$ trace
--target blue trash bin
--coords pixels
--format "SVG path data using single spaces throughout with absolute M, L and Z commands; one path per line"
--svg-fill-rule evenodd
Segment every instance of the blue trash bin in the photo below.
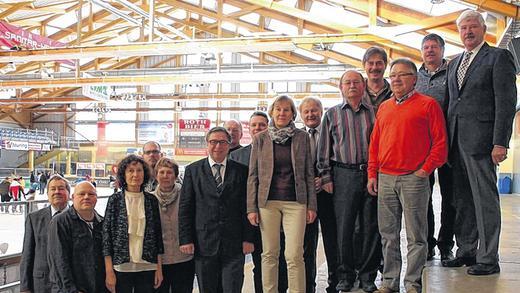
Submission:
M 498 186 L 498 190 L 500 194 L 511 194 L 511 189 L 512 181 L 510 177 L 509 176 L 505 176 L 505 177 L 499 179 Z

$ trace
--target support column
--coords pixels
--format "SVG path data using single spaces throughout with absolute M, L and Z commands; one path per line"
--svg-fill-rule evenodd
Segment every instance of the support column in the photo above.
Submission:
M 55 171 L 59 173 L 61 173 L 61 165 L 60 167 L 61 159 L 61 153 L 60 151 L 57 155 L 56 160 L 56 169 Z
M 66 154 L 66 170 L 65 174 L 66 176 L 70 176 L 71 174 L 71 167 L 72 153 L 71 151 L 67 151 Z
M 31 172 L 34 171 L 34 150 L 29 150 L 28 153 L 28 167 Z

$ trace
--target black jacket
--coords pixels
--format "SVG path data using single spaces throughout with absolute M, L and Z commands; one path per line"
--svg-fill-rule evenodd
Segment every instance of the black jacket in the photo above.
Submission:
M 56 216 L 52 219 L 49 227 L 48 242 L 48 252 L 47 256 L 50 270 L 50 278 L 52 285 L 52 292 L 61 293 L 74 293 L 80 291 L 86 293 L 108 292 L 105 288 L 105 277 L 104 258 L 102 254 L 102 232 L 103 218 L 97 214 L 94 220 L 93 229 L 79 217 L 73 206 L 66 211 Z
M 115 266 L 130 261 L 128 227 L 128 222 L 124 191 L 120 191 L 109 197 L 105 213 L 105 220 L 103 226 L 103 256 L 112 256 L 112 261 Z M 157 256 L 164 253 L 161 224 L 159 211 L 158 202 L 154 195 L 144 192 L 144 200 L 146 224 L 144 238 L 142 259 L 151 263 L 157 263 Z
M 195 255 L 206 256 L 212 256 L 218 253 L 220 248 L 227 250 L 229 254 L 242 253 L 242 242 L 246 241 L 252 243 L 254 239 L 254 230 L 247 220 L 246 211 L 246 188 L 248 172 L 248 167 L 229 159 L 226 166 L 222 194 L 217 193 L 216 183 L 207 158 L 191 163 L 186 167 L 179 205 L 179 239 L 180 245 L 195 243 Z

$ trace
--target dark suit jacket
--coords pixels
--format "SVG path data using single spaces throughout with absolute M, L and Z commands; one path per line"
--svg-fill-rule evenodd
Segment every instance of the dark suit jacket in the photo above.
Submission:
M 25 230 L 22 255 L 20 265 L 20 291 L 30 291 L 37 293 L 51 292 L 51 285 L 49 281 L 49 269 L 47 261 L 47 232 L 49 224 L 51 220 L 51 206 L 42 209 L 29 214 L 25 222 Z
M 508 50 L 492 47 L 485 43 L 475 57 L 467 71 L 460 92 L 457 83 L 457 70 L 461 61 L 463 54 L 459 55 L 449 63 L 447 71 L 448 86 L 446 103 L 448 103 L 447 116 L 450 149 L 452 147 L 456 132 L 458 128 L 458 142 L 464 151 L 471 155 L 480 154 L 490 154 L 494 145 L 508 147 L 511 136 L 513 119 L 515 112 L 517 90 L 516 89 L 516 78 L 514 60 L 512 55 Z
M 230 153 L 229 158 L 246 166 L 249 166 L 249 163 L 252 145 L 251 147 L 251 144 L 234 151 Z
M 179 206 L 179 244 L 183 245 L 191 243 L 195 243 L 195 254 L 201 256 L 212 256 L 218 253 L 220 247 L 228 254 L 242 253 L 242 242 L 246 241 L 252 243 L 254 239 L 253 228 L 248 222 L 246 214 L 246 197 L 247 167 L 239 163 L 228 159 L 225 171 L 222 194 L 217 193 L 217 186 L 207 158 L 204 158 L 187 166 L 185 170 L 184 182 L 182 187 Z

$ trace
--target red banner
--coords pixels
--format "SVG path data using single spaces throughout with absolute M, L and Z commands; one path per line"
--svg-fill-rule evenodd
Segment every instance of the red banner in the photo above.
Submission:
M 18 47 L 25 49 L 35 49 L 56 48 L 65 47 L 67 44 L 39 35 L 35 34 L 16 26 L 11 25 L 0 20 L 0 44 L 9 47 L 9 48 Z M 75 65 L 75 63 L 69 60 L 59 60 L 59 62 L 65 63 L 71 65 Z

